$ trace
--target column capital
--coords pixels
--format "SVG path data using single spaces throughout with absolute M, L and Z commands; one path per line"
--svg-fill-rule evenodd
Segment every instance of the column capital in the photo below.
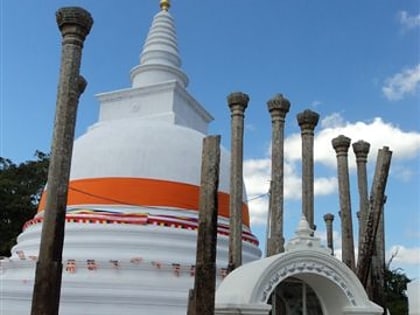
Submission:
M 68 35 L 71 35 L 77 39 L 81 42 L 83 42 L 89 33 L 91 28 L 93 24 L 93 20 L 89 12 L 82 8 L 78 7 L 64 7 L 59 9 L 56 13 L 56 18 L 57 24 L 62 34 L 63 38 Z
M 331 213 L 326 213 L 323 217 L 325 222 L 331 221 L 331 223 L 334 219 L 334 215 Z
M 334 149 L 336 152 L 337 156 L 342 155 L 347 155 L 350 144 L 351 143 L 351 139 L 343 135 L 339 135 L 339 136 L 333 139 L 332 140 L 332 145 Z
M 228 105 L 230 109 L 232 114 L 242 114 L 244 113 L 249 101 L 249 97 L 247 94 L 240 92 L 233 92 L 227 96 Z
M 367 157 L 370 149 L 370 145 L 369 143 L 362 140 L 360 140 L 352 144 L 353 150 L 356 156 L 356 161 L 359 162 L 367 162 Z
M 276 94 L 274 97 L 269 100 L 268 100 L 267 104 L 269 112 L 271 115 L 272 119 L 280 117 L 280 118 L 284 119 L 290 108 L 290 101 L 281 94 Z
M 313 133 L 314 129 L 316 126 L 319 120 L 319 114 L 311 110 L 307 109 L 302 112 L 297 114 L 297 121 L 301 129 L 301 134 L 308 132 Z

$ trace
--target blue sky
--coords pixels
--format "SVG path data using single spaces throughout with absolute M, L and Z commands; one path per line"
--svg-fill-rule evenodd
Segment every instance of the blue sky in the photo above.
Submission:
M 329 142 L 341 133 L 356 141 L 362 139 L 372 144 L 369 160 L 369 188 L 372 181 L 377 149 L 389 145 L 393 156 L 386 192 L 388 199 L 386 206 L 386 244 L 388 253 L 399 250 L 392 267 L 401 267 L 412 277 L 420 278 L 420 41 L 420 1 L 404 1 L 336 1 L 216 0 L 210 1 L 174 0 L 170 11 L 176 22 L 179 46 L 184 70 L 190 78 L 189 92 L 215 117 L 210 133 L 221 134 L 223 144 L 229 148 L 230 118 L 225 96 L 234 90 L 249 93 L 250 101 L 246 114 L 245 159 L 244 169 L 249 199 L 266 194 L 268 190 L 270 160 L 269 156 L 271 125 L 265 102 L 277 93 L 283 93 L 292 103 L 286 122 L 285 237 L 290 238 L 300 215 L 300 132 L 296 122 L 296 114 L 308 108 L 318 112 L 322 117 L 316 129 L 315 148 L 315 215 L 319 236 L 324 237 L 323 213 L 330 212 L 336 215 L 335 225 L 336 247 L 340 248 L 337 187 L 335 154 Z M 129 1 L 93 0 L 63 1 L 1 0 L 1 130 L 0 155 L 17 162 L 32 159 L 35 150 L 49 151 L 54 113 L 60 54 L 60 35 L 55 22 L 55 12 L 60 6 L 79 5 L 90 11 L 96 21 L 85 45 L 81 72 L 88 81 L 88 86 L 82 97 L 78 112 L 77 135 L 81 135 L 97 119 L 98 103 L 94 94 L 130 87 L 129 71 L 139 63 L 139 54 L 154 14 L 158 12 L 158 0 Z M 250 202 L 253 230 L 262 241 L 265 234 L 267 198 L 263 197 Z M 359 206 L 354 156 L 351 150 L 349 156 L 352 192 L 352 210 L 354 214 Z

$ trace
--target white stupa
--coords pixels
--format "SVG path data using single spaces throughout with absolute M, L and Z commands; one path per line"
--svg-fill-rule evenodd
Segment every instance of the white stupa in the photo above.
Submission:
M 100 109 L 98 122 L 91 126 L 74 144 L 66 221 L 63 260 L 64 265 L 60 311 L 62 315 L 124 314 L 173 315 L 186 314 L 189 289 L 193 287 L 196 245 L 202 142 L 212 117 L 187 91 L 188 77 L 182 72 L 173 19 L 168 11 L 168 1 L 163 1 L 161 12 L 155 15 L 140 58 L 140 64 L 131 71 L 132 88 L 99 94 Z M 0 282 L 0 313 L 6 315 L 30 314 L 35 267 L 39 249 L 45 197 L 45 191 L 37 215 L 25 225 L 10 258 L 1 261 Z M 222 148 L 220 172 L 217 263 L 218 282 L 225 276 L 228 262 L 229 205 L 229 153 Z M 248 209 L 244 200 L 243 211 L 243 263 L 258 259 L 261 255 L 257 239 L 250 231 Z

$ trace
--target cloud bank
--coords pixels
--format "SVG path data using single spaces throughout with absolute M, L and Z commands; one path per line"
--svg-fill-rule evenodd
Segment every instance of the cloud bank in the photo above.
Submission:
M 418 157 L 420 153 L 420 133 L 416 132 L 405 131 L 396 126 L 377 117 L 369 121 L 347 122 L 338 112 L 324 118 L 317 128 L 314 143 L 315 179 L 314 185 L 315 197 L 337 193 L 336 164 L 336 155 L 331 144 L 331 140 L 341 134 L 351 138 L 353 142 L 363 139 L 371 144 L 370 152 L 367 163 L 375 163 L 378 149 L 386 145 L 393 151 L 393 161 L 404 161 Z M 249 159 L 244 161 L 244 180 L 246 184 L 252 225 L 265 224 L 267 219 L 268 195 L 271 176 L 271 161 L 270 150 L 267 150 L 267 154 L 260 158 Z M 296 133 L 285 137 L 284 182 L 284 200 L 299 200 L 301 196 L 301 140 L 300 133 Z M 398 169 L 398 174 L 403 174 L 402 180 L 409 180 L 409 176 L 412 172 L 405 163 L 395 164 Z M 356 166 L 355 158 L 351 147 L 349 153 L 349 163 L 350 171 L 354 174 Z M 325 172 L 319 171 L 322 165 Z

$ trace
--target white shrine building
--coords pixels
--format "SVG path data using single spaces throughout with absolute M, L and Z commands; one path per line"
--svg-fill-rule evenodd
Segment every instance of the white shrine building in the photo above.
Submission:
M 98 121 L 74 142 L 66 218 L 60 315 L 112 315 L 117 314 L 186 315 L 189 291 L 193 286 L 195 267 L 202 143 L 212 117 L 187 90 L 188 78 L 181 68 L 181 59 L 178 51 L 174 21 L 168 9 L 164 7 L 155 15 L 140 56 L 140 63 L 131 70 L 132 86 L 126 89 L 99 94 L 100 109 Z M 295 237 L 287 243 L 285 253 L 262 259 L 257 238 L 251 233 L 247 203 L 244 196 L 242 245 L 243 249 L 243 266 L 227 275 L 229 222 L 229 181 L 230 161 L 229 152 L 222 148 L 218 200 L 219 208 L 218 225 L 216 314 L 270 314 L 269 298 L 277 287 L 285 306 L 284 314 L 322 314 L 326 315 L 349 314 L 381 314 L 382 309 L 370 301 L 354 273 L 326 250 L 312 234 L 305 219 L 301 220 Z M 30 314 L 35 268 L 39 249 L 45 199 L 45 191 L 38 212 L 33 219 L 26 223 L 9 258 L 1 260 L 0 281 L 0 314 L 5 315 Z

